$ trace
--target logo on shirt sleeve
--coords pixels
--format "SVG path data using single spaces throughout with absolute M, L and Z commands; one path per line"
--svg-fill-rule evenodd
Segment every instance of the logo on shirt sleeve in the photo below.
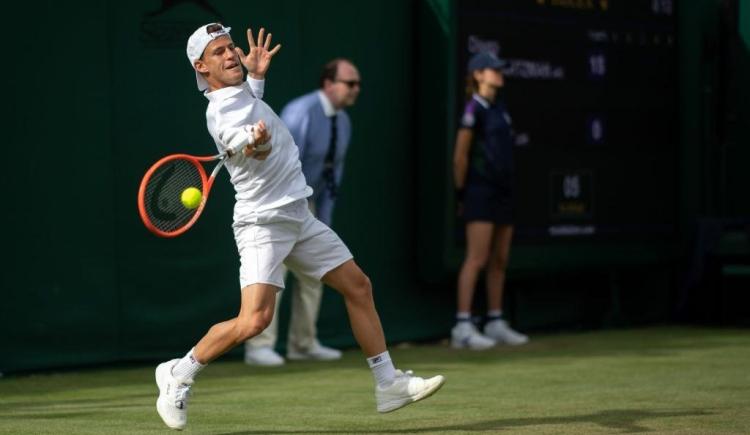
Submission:
M 469 111 L 466 111 L 463 116 L 461 121 L 463 126 L 466 127 L 473 127 L 475 123 L 475 118 L 473 113 Z

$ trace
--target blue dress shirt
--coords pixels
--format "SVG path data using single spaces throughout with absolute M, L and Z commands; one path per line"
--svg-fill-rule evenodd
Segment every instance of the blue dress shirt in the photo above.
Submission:
M 321 91 L 317 90 L 292 100 L 285 106 L 281 113 L 281 117 L 291 133 L 298 148 L 303 173 L 309 186 L 313 188 L 314 193 L 308 200 L 314 204 L 318 219 L 327 225 L 331 227 L 333 210 L 335 200 L 326 187 L 326 181 L 323 175 L 325 160 L 330 144 L 331 134 L 331 116 L 336 116 L 337 137 L 336 144 L 336 154 L 334 160 L 334 174 L 336 185 L 340 185 L 343 173 L 344 160 L 351 136 L 351 125 L 350 120 L 346 112 L 340 110 L 336 111 Z

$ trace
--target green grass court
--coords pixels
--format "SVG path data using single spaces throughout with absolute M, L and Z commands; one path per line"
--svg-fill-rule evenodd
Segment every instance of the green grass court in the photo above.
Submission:
M 191 402 L 187 433 L 244 434 L 478 433 L 537 434 L 642 433 L 694 434 L 717 433 L 750 434 L 750 330 L 662 327 L 655 328 L 539 336 L 532 336 L 532 343 L 520 348 L 500 348 L 487 352 L 455 351 L 444 345 L 396 346 L 390 350 L 398 367 L 424 375 L 445 374 L 448 382 L 436 396 L 392 414 L 380 415 L 375 412 L 372 378 L 359 351 L 347 351 L 343 360 L 335 363 L 290 363 L 280 369 L 247 368 L 240 360 L 218 360 L 199 376 Z M 144 434 L 168 432 L 155 411 L 156 390 L 152 365 L 0 378 L 0 434 Z

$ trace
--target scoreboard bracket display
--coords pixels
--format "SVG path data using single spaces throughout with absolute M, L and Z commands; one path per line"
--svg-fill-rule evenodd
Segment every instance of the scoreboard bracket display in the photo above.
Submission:
M 677 204 L 678 60 L 674 3 L 669 0 L 457 0 L 456 5 L 455 119 L 459 119 L 465 96 L 466 63 L 471 56 L 482 51 L 492 52 L 508 62 L 504 69 L 505 87 L 501 92 L 512 118 L 515 137 L 514 157 L 515 240 L 521 244 L 563 240 L 668 241 L 676 234 Z

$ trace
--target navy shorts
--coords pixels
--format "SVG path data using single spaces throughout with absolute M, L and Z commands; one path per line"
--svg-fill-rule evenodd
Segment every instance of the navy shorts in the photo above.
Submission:
M 513 204 L 511 183 L 509 180 L 505 182 L 492 184 L 484 183 L 468 183 L 465 189 L 463 204 L 463 220 L 466 222 L 478 221 L 491 222 L 497 225 L 513 225 Z

